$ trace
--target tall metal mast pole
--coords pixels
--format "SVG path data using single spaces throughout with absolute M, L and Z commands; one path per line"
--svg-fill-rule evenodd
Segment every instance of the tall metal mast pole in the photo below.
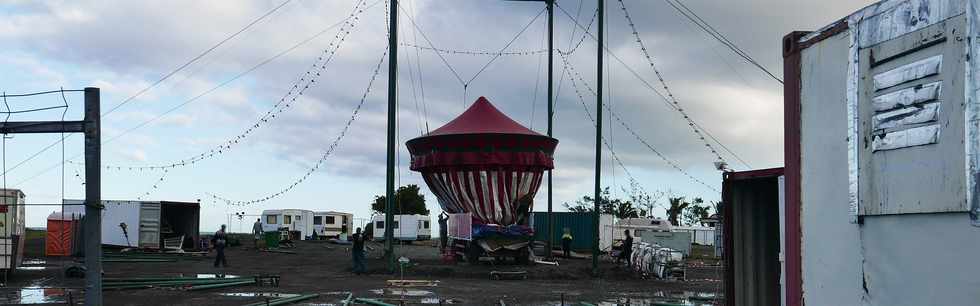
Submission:
M 100 123 L 100 88 L 85 88 L 84 93 L 85 112 L 84 116 L 85 126 L 84 130 L 85 170 L 86 181 L 85 190 L 86 197 L 85 206 L 84 236 L 85 266 L 85 296 L 84 301 L 85 305 L 103 305 L 102 292 L 101 208 L 101 146 Z
M 595 178 L 594 203 L 593 226 L 594 230 L 592 250 L 592 269 L 593 275 L 598 275 L 599 241 L 599 234 L 601 231 L 599 222 L 601 195 L 601 188 L 600 184 L 601 174 L 601 167 L 602 117 L 603 77 L 604 37 L 604 0 L 598 0 L 598 25 L 597 68 L 597 80 L 596 101 L 597 105 L 596 126 L 595 159 Z
M 547 101 L 548 105 L 547 134 L 549 137 L 553 137 L 553 98 L 553 57 L 554 7 L 554 0 L 546 0 L 548 15 L 548 97 Z M 546 258 L 551 258 L 553 245 L 554 235 L 552 177 L 552 170 L 548 170 L 547 185 L 548 183 L 547 200 L 547 210 L 548 228 L 547 235 L 548 239 L 546 243 L 547 247 Z
M 398 0 L 390 0 L 390 5 L 389 40 L 388 44 L 389 56 L 388 82 L 387 131 L 386 199 L 385 206 L 385 254 L 387 261 L 389 272 L 394 273 L 395 269 L 395 262 L 393 246 L 393 229 L 394 219 L 392 214 L 395 201 L 395 164 L 396 122 L 397 74 L 397 32 Z

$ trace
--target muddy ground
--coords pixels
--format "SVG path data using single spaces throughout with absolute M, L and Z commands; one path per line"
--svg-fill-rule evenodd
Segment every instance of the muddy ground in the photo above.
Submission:
M 209 276 L 215 274 L 239 276 L 266 275 L 272 274 L 282 276 L 278 287 L 247 286 L 194 292 L 164 288 L 115 291 L 104 291 L 105 305 L 240 305 L 263 301 L 263 293 L 298 294 L 319 293 L 320 297 L 297 305 L 337 305 L 350 292 L 356 297 L 383 299 L 393 304 L 498 305 L 560 305 L 563 297 L 566 305 L 578 305 L 581 301 L 603 305 L 676 305 L 684 296 L 701 295 L 698 299 L 690 301 L 688 305 L 710 305 L 720 303 L 720 297 L 703 298 L 721 291 L 721 272 L 715 261 L 689 260 L 688 281 L 667 281 L 643 279 L 618 267 L 604 257 L 600 265 L 601 277 L 591 277 L 591 259 L 562 259 L 559 266 L 544 265 L 518 266 L 510 264 L 482 263 L 478 265 L 444 263 L 438 255 L 437 248 L 429 244 L 399 245 L 395 252 L 412 260 L 402 275 L 386 273 L 381 244 L 370 243 L 367 264 L 370 275 L 355 276 L 350 271 L 349 247 L 318 241 L 297 243 L 293 254 L 261 252 L 249 246 L 231 247 L 226 251 L 230 267 L 217 269 L 212 266 L 214 252 L 203 258 L 159 263 L 105 263 L 105 277 Z M 0 291 L 0 304 L 63 304 L 81 301 L 83 280 L 64 277 L 62 270 L 72 262 L 43 257 L 43 239 L 34 239 L 27 242 L 27 262 Z M 417 287 L 404 290 L 386 288 L 386 281 L 400 278 L 416 280 L 439 280 L 435 287 Z M 528 271 L 529 280 L 489 280 L 490 271 Z

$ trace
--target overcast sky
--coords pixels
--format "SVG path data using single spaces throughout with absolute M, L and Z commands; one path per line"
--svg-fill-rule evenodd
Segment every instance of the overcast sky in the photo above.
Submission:
M 384 1 L 365 0 L 349 25 L 330 28 L 353 12 L 358 0 L 309 1 L 294 0 L 166 80 L 103 117 L 103 165 L 124 167 L 168 164 L 203 153 L 249 129 L 286 94 L 299 79 L 321 74 L 295 102 L 217 156 L 168 171 L 103 170 L 103 199 L 202 200 L 202 230 L 209 231 L 228 220 L 229 213 L 259 214 L 264 209 L 295 208 L 350 211 L 360 218 L 369 217 L 372 198 L 384 192 L 385 133 L 387 74 L 386 61 L 349 131 L 329 157 L 306 180 L 276 199 L 244 207 L 232 207 L 209 199 L 211 194 L 243 202 L 271 195 L 303 178 L 338 136 L 363 95 L 387 44 Z M 0 89 L 9 94 L 91 86 L 101 88 L 104 113 L 283 2 L 277 1 L 7 1 L 1 4 L 0 48 Z M 728 152 L 721 152 L 734 169 L 782 167 L 782 86 L 703 33 L 661 0 L 624 0 L 645 46 L 680 105 L 694 120 L 750 165 L 744 165 Z M 614 119 L 604 117 L 604 135 L 633 176 L 647 192 L 719 200 L 720 174 L 711 167 L 714 159 L 681 116 L 642 82 L 662 88 L 629 29 L 618 1 L 607 1 L 607 42 L 613 55 L 607 55 L 606 102 L 640 137 L 708 188 L 665 163 Z M 399 50 L 399 184 L 422 184 L 419 174 L 409 170 L 405 141 L 448 122 L 479 96 L 484 96 L 515 120 L 544 134 L 546 125 L 546 56 L 539 53 L 500 56 L 478 74 L 492 56 L 444 54 L 402 46 Z M 454 50 L 499 51 L 531 21 L 538 17 L 509 47 L 509 51 L 531 51 L 545 48 L 546 20 L 542 4 L 483 0 L 402 0 L 399 42 Z M 781 38 L 793 30 L 815 30 L 872 2 L 865 0 L 784 1 L 780 0 L 724 1 L 692 0 L 683 2 L 779 77 L 782 71 Z M 563 62 L 555 56 L 556 107 L 555 137 L 561 140 L 556 153 L 555 206 L 591 193 L 594 180 L 594 129 L 567 74 L 562 81 Z M 68 163 L 61 172 L 62 146 L 56 145 L 8 172 L 3 185 L 24 190 L 30 203 L 59 203 L 61 198 L 83 198 L 82 167 Z M 595 12 L 595 1 L 560 0 L 556 14 L 556 48 L 567 51 L 584 36 L 569 15 L 585 27 Z M 61 135 L 17 135 L 5 140 L 5 164 L 8 170 L 58 140 Z M 596 44 L 589 36 L 568 59 L 574 70 L 594 89 Z M 604 148 L 601 181 L 622 198 L 630 179 Z M 62 105 L 61 95 L 7 100 L 12 110 Z M 63 157 L 81 162 L 82 136 L 67 136 Z M 58 207 L 29 207 L 28 226 L 43 226 L 45 217 Z M 67 119 L 82 118 L 82 95 L 69 93 Z M 59 120 L 60 110 L 12 116 L 10 120 Z M 593 114 L 595 99 L 579 79 L 575 82 Z M 332 59 L 322 70 L 309 68 L 340 44 Z M 232 81 L 238 75 L 310 38 L 314 38 Z M 535 210 L 545 210 L 544 185 L 536 200 Z M 430 209 L 438 211 L 436 199 L 424 188 Z M 341 41 L 340 27 L 351 32 Z M 232 221 L 231 230 L 239 230 L 240 222 Z

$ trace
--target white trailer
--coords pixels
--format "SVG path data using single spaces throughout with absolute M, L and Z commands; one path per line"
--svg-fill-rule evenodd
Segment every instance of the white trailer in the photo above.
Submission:
M 267 232 L 272 231 L 278 231 L 281 229 L 285 229 L 291 232 L 298 232 L 298 240 L 305 240 L 313 235 L 314 231 L 314 226 L 313 222 L 314 214 L 311 210 L 295 209 L 282 209 L 280 210 L 265 210 L 262 214 L 262 219 L 263 231 Z
M 406 241 L 426 240 L 431 239 L 431 223 L 430 216 L 426 215 L 419 215 L 394 215 L 393 234 L 394 240 Z M 385 216 L 383 215 L 376 215 L 372 217 L 374 240 L 381 241 L 385 239 L 384 235 L 385 227 Z
M 200 209 L 198 202 L 142 201 L 106 200 L 102 202 L 104 208 L 102 212 L 101 240 L 103 245 L 126 247 L 135 247 L 147 249 L 158 249 L 162 247 L 179 248 L 194 248 L 198 245 Z M 65 213 L 84 216 L 85 212 L 84 200 L 70 199 L 64 199 Z M 168 245 L 164 246 L 165 241 Z
M 22 191 L 15 189 L 0 189 L 0 271 L 8 275 L 13 271 L 21 264 L 23 257 L 25 226 L 25 195 Z
M 314 230 L 318 236 L 333 237 L 341 238 L 346 235 L 351 234 L 353 230 L 352 226 L 353 214 L 333 211 L 327 211 L 323 212 L 313 212 L 313 222 Z

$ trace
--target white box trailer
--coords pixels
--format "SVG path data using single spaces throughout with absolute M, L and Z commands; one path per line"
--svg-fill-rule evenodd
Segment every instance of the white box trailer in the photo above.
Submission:
M 353 214 L 333 211 L 325 211 L 321 212 L 313 212 L 313 227 L 318 236 L 333 237 L 339 238 L 348 234 L 351 234 L 353 230 L 352 228 Z
M 198 245 L 199 231 L 200 205 L 196 202 L 144 201 L 104 200 L 103 205 L 101 225 L 101 239 L 103 245 L 126 247 L 135 247 L 147 249 L 160 249 L 163 245 L 165 240 L 176 242 L 168 247 L 194 248 Z M 65 213 L 84 216 L 85 211 L 84 200 L 65 199 Z
M 314 214 L 312 210 L 294 209 L 282 209 L 280 210 L 263 210 L 262 216 L 263 231 L 267 232 L 274 231 L 278 231 L 281 229 L 286 229 L 291 232 L 299 232 L 298 240 L 304 240 L 313 235 L 315 229 L 313 224 Z
M 406 241 L 427 240 L 431 239 L 431 221 L 430 216 L 426 215 L 394 215 L 393 234 L 394 239 L 401 241 Z M 381 241 L 385 239 L 384 235 L 385 227 L 385 216 L 383 215 L 376 215 L 372 217 L 374 240 Z
M 0 189 L 0 272 L 9 274 L 21 264 L 23 257 L 25 226 L 25 195 L 22 191 L 15 189 Z

